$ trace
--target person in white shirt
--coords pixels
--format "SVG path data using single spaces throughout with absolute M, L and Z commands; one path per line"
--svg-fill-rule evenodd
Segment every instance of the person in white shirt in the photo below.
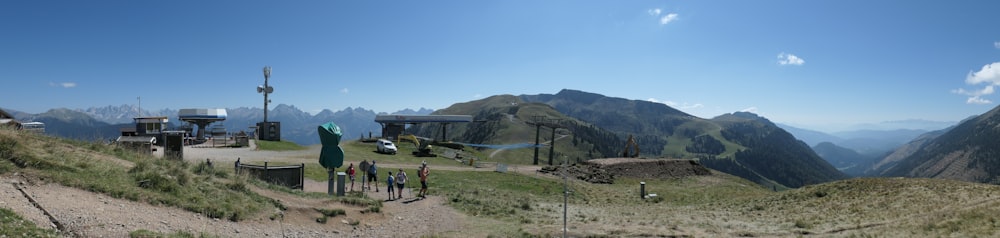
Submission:
M 397 194 L 399 199 L 403 198 L 402 197 L 403 189 L 405 185 L 407 178 L 406 174 L 401 167 L 396 175 L 396 177 L 395 181 L 397 185 Z

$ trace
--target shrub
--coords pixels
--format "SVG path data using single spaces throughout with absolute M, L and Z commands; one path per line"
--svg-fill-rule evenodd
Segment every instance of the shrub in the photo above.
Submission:
M 203 162 L 199 163 L 192 168 L 192 172 L 196 174 L 201 175 L 213 176 L 219 178 L 228 178 L 228 173 L 225 172 L 225 170 L 217 169 L 213 166 L 212 166 L 207 163 Z
M 814 226 L 810 223 L 802 220 L 797 220 L 794 224 L 795 227 L 798 228 L 806 229 L 810 229 Z
M 343 209 L 314 209 L 327 217 L 335 217 L 339 215 L 346 215 L 346 211 Z
M 152 171 L 147 171 L 139 174 L 134 175 L 134 179 L 139 187 L 152 190 L 169 193 L 173 193 L 178 191 L 181 186 L 175 181 L 165 175 L 160 174 Z
M 531 211 L 532 210 L 531 203 L 530 199 L 526 198 L 524 198 L 520 200 L 521 203 L 519 207 L 523 210 L 527 211 Z

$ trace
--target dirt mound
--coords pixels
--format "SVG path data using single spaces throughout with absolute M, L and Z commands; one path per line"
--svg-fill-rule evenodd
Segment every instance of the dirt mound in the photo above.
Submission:
M 609 184 L 614 182 L 615 177 L 621 176 L 639 178 L 659 178 L 663 179 L 676 178 L 681 178 L 689 176 L 711 175 L 710 170 L 693 160 L 651 159 L 613 158 L 609 159 L 598 159 L 586 161 L 566 167 L 566 170 L 569 176 L 592 183 L 602 183 Z M 546 166 L 539 170 L 541 173 L 556 174 L 561 174 L 562 167 L 558 166 Z
M 565 168 L 568 176 L 578 179 L 593 183 L 605 184 L 609 184 L 613 183 L 615 176 L 606 170 L 602 169 L 600 165 L 586 164 L 573 164 Z M 551 174 L 561 176 L 563 167 L 559 166 L 545 166 L 540 169 L 539 172 L 547 174 Z

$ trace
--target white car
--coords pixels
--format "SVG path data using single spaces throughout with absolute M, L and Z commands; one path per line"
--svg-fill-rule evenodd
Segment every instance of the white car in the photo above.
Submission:
M 381 153 L 392 154 L 396 154 L 397 150 L 396 146 L 390 141 L 384 139 L 380 139 L 376 141 L 377 147 L 377 152 Z

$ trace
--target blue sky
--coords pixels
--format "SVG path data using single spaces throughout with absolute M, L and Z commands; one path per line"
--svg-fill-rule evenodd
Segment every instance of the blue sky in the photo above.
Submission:
M 1000 2 L 990 1 L 487 1 L 4 1 L 0 5 L 0 107 L 37 113 L 56 107 L 77 108 L 135 103 L 139 95 L 145 109 L 262 106 L 262 96 L 254 88 L 263 83 L 262 66 L 272 66 L 273 105 L 285 103 L 313 113 L 323 109 L 361 107 L 385 112 L 422 107 L 437 109 L 491 95 L 556 93 L 564 87 L 631 99 L 658 101 L 703 118 L 749 109 L 775 121 L 809 128 L 908 119 L 955 121 L 993 109 L 1000 100 L 993 87 L 1000 84 L 1000 14 Z

